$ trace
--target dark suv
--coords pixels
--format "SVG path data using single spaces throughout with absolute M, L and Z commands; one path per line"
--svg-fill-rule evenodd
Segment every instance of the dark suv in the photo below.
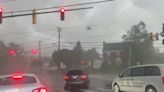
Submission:
M 88 89 L 89 85 L 89 79 L 87 73 L 82 70 L 69 70 L 64 77 L 65 83 L 64 89 L 67 90 L 71 88 L 83 88 Z

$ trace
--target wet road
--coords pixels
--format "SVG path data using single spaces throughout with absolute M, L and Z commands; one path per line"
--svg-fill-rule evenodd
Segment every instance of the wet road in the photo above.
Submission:
M 75 89 L 70 91 L 75 92 L 112 92 L 111 88 L 109 85 L 108 87 L 105 85 L 110 84 L 111 84 L 112 81 L 115 76 L 97 75 L 99 74 L 95 75 L 89 75 L 90 79 L 90 86 L 88 90 L 80 89 Z M 46 73 L 46 74 L 45 73 L 37 75 L 44 85 L 46 85 L 50 92 L 67 92 L 64 89 L 64 84 L 63 75 L 61 74 L 52 74 L 54 75 L 50 74 L 52 75 Z

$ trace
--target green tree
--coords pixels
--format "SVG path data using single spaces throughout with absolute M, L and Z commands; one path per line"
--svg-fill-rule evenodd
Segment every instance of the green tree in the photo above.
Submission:
M 1 42 L 0 40 L 0 72 L 3 72 L 5 65 L 8 54 L 7 56 L 7 47 L 2 40 Z
M 84 58 L 90 61 L 93 61 L 97 59 L 100 59 L 99 53 L 97 52 L 95 48 L 91 48 L 93 49 L 88 49 L 87 51 L 83 52 L 83 58 Z
M 8 46 L 3 43 L 5 42 L 1 41 L 0 42 L 0 73 L 4 73 L 6 72 L 8 73 L 13 71 L 13 72 L 17 70 L 17 69 L 19 70 L 23 70 L 23 69 L 26 65 L 26 63 L 24 61 L 24 55 L 23 57 L 24 50 L 25 49 L 21 48 L 21 46 L 13 42 L 10 42 L 8 45 Z M 15 56 L 9 55 L 9 50 L 12 49 L 16 50 L 17 54 Z
M 78 66 L 78 64 L 79 66 L 82 59 L 82 55 L 83 57 L 82 52 L 82 48 L 81 43 L 82 42 L 78 41 L 75 46 L 73 50 L 73 58 L 74 64 Z
M 20 45 L 13 42 L 10 42 L 8 45 L 8 49 L 12 49 L 16 51 L 17 56 L 21 57 L 20 56 L 24 53 L 24 48 L 20 46 Z
M 99 53 L 95 50 L 97 49 L 93 48 L 91 49 L 86 50 L 88 51 L 83 51 L 82 58 L 85 62 L 86 60 L 86 64 L 89 65 L 90 62 L 91 66 L 93 66 L 95 60 L 99 60 L 100 58 Z
M 155 48 L 153 46 L 153 41 L 150 39 L 148 31 L 146 29 L 146 24 L 142 21 L 139 22 L 139 23 L 133 26 L 132 26 L 130 31 L 126 31 L 128 32 L 122 37 L 124 41 L 123 44 L 124 42 L 124 51 L 126 54 L 128 58 L 129 62 L 131 62 L 131 65 L 136 65 L 138 63 L 142 64 L 145 63 L 150 63 L 150 61 L 153 61 L 155 54 Z
M 77 51 L 81 52 L 82 48 L 81 46 L 81 42 L 79 41 L 78 41 L 75 46 L 74 49 L 76 51 Z
M 82 65 L 81 62 L 81 61 L 94 61 L 95 59 L 99 59 L 100 57 L 98 53 L 95 48 L 90 49 L 87 51 L 82 50 L 82 47 L 80 41 L 78 41 L 73 49 L 74 50 L 63 49 L 59 51 L 54 51 L 54 53 L 52 55 L 52 60 L 50 64 L 50 65 L 54 66 L 52 65 L 56 65 L 58 68 L 59 70 L 60 68 L 60 64 L 61 62 L 65 64 L 67 68 L 74 67 L 78 67 Z M 86 62 L 87 65 L 88 62 Z
M 80 64 L 81 59 L 82 61 L 82 49 L 80 41 L 78 41 L 75 46 L 73 50 L 63 49 L 59 51 L 54 51 L 54 53 L 52 55 L 52 60 L 50 64 L 51 65 L 55 65 L 59 68 L 57 69 L 60 69 L 60 64 L 63 63 L 65 64 L 67 68 L 75 66 L 79 66 Z

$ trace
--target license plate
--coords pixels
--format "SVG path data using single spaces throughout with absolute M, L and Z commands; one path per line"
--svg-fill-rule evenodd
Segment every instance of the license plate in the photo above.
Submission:
M 73 79 L 77 79 L 79 77 L 77 76 L 72 76 Z

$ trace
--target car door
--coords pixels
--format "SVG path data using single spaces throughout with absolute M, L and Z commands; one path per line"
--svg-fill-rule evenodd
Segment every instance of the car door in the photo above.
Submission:
M 153 85 L 154 86 L 163 88 L 163 85 L 161 79 L 162 81 L 161 76 L 160 68 L 157 66 L 146 66 L 145 69 L 145 79 L 144 80 L 147 85 Z
M 132 74 L 130 79 L 129 80 L 130 82 L 129 83 L 130 89 L 129 87 L 130 91 L 131 92 L 143 92 L 143 90 L 145 83 L 144 78 L 145 80 L 144 74 L 145 76 L 144 71 L 145 68 L 143 67 L 134 67 L 136 68 L 132 68 L 131 71 Z
M 121 91 L 125 91 L 128 92 L 129 90 L 129 80 L 128 80 L 131 76 L 131 68 L 129 68 L 127 69 L 120 74 L 119 77 L 119 81 L 118 79 L 119 83 L 118 81 L 119 85 Z

